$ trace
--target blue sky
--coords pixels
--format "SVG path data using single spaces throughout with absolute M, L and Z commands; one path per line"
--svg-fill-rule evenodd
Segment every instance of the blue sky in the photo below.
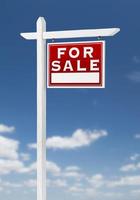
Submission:
M 96 1 L 92 0 L 81 1 L 47 0 L 49 1 L 42 0 L 38 1 L 34 0 L 14 1 L 10 2 L 7 0 L 1 2 L 0 11 L 0 23 L 1 27 L 0 36 L 0 199 L 8 200 L 27 199 L 36 199 L 36 151 L 35 147 L 36 139 L 36 46 L 35 41 L 27 41 L 20 37 L 20 32 L 24 32 L 35 31 L 35 22 L 39 16 L 43 16 L 47 22 L 47 31 L 58 30 L 94 28 L 100 28 L 121 27 L 121 32 L 114 37 L 102 38 L 106 40 L 106 89 L 48 89 L 47 116 L 47 139 L 48 144 L 47 153 L 47 169 L 48 173 L 47 182 L 48 200 L 62 199 L 67 200 L 75 199 L 84 200 L 99 200 L 103 199 L 120 200 L 138 200 L 140 193 L 140 127 L 139 123 L 140 115 L 140 109 L 139 105 L 140 99 L 140 49 L 139 42 L 140 28 L 139 21 L 140 15 L 139 10 L 140 2 L 136 0 L 123 1 L 101 0 Z M 95 40 L 95 38 L 90 38 L 90 40 Z M 61 142 L 61 146 L 57 145 Z

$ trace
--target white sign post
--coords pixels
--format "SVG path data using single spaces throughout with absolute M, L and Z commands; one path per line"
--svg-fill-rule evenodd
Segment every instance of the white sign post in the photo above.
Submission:
M 119 28 L 97 29 L 81 30 L 59 31 L 50 32 L 46 32 L 46 23 L 44 18 L 43 17 L 39 17 L 37 21 L 37 32 L 29 33 L 21 33 L 21 36 L 29 40 L 37 40 L 37 200 L 46 200 L 46 99 L 47 101 L 46 94 L 46 88 L 47 90 L 46 83 L 46 40 L 49 39 L 58 39 L 71 38 L 92 37 L 98 37 L 113 36 L 119 32 L 120 30 Z

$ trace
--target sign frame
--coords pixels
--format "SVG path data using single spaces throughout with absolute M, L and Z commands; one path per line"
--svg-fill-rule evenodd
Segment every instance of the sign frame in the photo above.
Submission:
M 47 88 L 76 88 L 74 89 L 79 88 L 93 88 L 97 89 L 95 88 L 101 89 L 105 88 L 105 63 L 106 47 L 106 42 L 103 40 L 98 40 L 94 41 L 85 41 L 63 42 L 53 42 L 53 43 L 51 42 L 47 43 Z M 102 69 L 101 74 L 102 84 L 98 83 L 97 84 L 91 83 L 91 85 L 89 84 L 86 85 L 86 83 L 74 83 L 73 85 L 70 83 L 66 84 L 68 83 L 57 83 L 54 85 L 50 85 L 50 75 L 51 75 L 49 63 L 49 55 L 50 57 L 49 46 L 51 45 L 72 44 L 87 44 L 90 43 L 102 43 Z

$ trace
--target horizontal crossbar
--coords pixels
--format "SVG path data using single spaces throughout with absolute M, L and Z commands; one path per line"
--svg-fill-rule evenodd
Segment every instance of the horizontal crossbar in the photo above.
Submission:
M 70 38 L 74 38 L 91 37 L 100 37 L 113 36 L 119 32 L 121 30 L 118 28 L 108 28 L 106 29 L 90 29 L 84 30 L 86 29 L 76 30 L 59 31 L 54 31 L 44 32 L 43 35 L 43 39 L 57 39 Z M 30 33 L 21 33 L 21 36 L 25 38 L 25 39 L 32 40 L 37 39 L 37 32 L 34 32 Z

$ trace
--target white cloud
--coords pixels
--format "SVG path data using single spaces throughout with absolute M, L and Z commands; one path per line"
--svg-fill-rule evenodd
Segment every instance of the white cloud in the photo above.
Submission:
M 135 161 L 139 159 L 140 158 L 140 154 L 136 154 L 138 153 L 135 154 L 130 157 L 130 160 Z
M 122 199 L 124 199 L 124 193 L 118 192 L 106 192 L 102 193 L 102 196 L 107 197 L 108 200 L 110 197 L 111 200 L 114 199 L 119 199 L 117 198 Z
M 59 188 L 63 187 L 61 188 L 66 187 L 67 187 L 67 183 L 66 180 L 62 179 L 57 179 L 55 180 L 49 180 L 49 186 L 54 187 L 61 187 Z
M 89 196 L 94 199 L 97 199 L 99 195 L 100 196 L 102 195 L 100 194 L 99 193 L 95 188 L 91 187 L 88 188 L 88 186 L 85 190 L 85 194 L 88 196 Z
M 80 129 L 78 129 L 73 133 L 71 137 L 64 137 L 56 136 L 52 137 L 47 140 L 47 146 L 48 148 L 57 149 L 74 149 L 79 147 L 88 146 L 93 142 L 94 142 L 101 138 L 102 137 L 107 136 L 107 132 L 102 130 L 100 131 L 95 131 L 97 130 L 91 131 L 87 131 Z
M 140 134 L 137 134 L 133 137 L 135 137 L 135 139 L 140 139 Z
M 91 177 L 87 179 L 90 184 L 95 188 L 99 188 L 103 186 L 105 183 L 105 182 L 104 178 L 102 174 L 98 174 L 94 175 Z
M 120 170 L 124 172 L 133 171 L 140 170 L 140 162 L 135 164 L 134 163 L 132 164 L 128 164 L 121 167 Z
M 55 163 L 51 161 L 46 161 L 46 165 L 47 173 L 50 173 L 54 175 L 54 176 L 58 176 L 61 171 L 61 168 Z M 23 167 L 20 171 L 20 173 L 30 173 L 36 171 L 37 168 L 36 164 L 37 166 L 36 162 L 35 162 L 31 164 L 27 167 Z
M 129 176 L 124 176 L 119 178 L 115 178 L 111 180 L 107 179 L 101 174 L 98 174 L 94 175 L 92 177 L 88 177 L 87 180 L 89 183 L 90 184 L 88 188 L 93 188 L 97 190 L 97 189 L 104 188 L 108 189 L 109 188 L 121 187 L 132 186 L 132 187 L 136 186 L 140 186 L 140 177 L 139 175 Z
M 61 168 L 55 163 L 51 161 L 47 161 L 46 167 L 48 172 L 52 173 L 54 175 L 59 175 L 61 171 Z
M 140 57 L 136 56 L 133 56 L 133 60 L 135 62 L 133 63 L 140 64 Z
M 29 173 L 35 172 L 37 168 L 36 166 L 36 162 L 32 163 L 28 166 L 24 166 L 26 165 L 21 161 L 20 160 L 0 159 L 0 160 L 0 174 L 2 175 L 9 174 L 13 172 L 24 174 Z M 46 165 L 47 173 L 49 173 L 53 175 L 54 176 L 60 176 L 61 172 L 61 168 L 55 163 L 51 161 L 46 161 Z
M 133 195 L 137 195 L 135 196 L 140 195 L 140 189 L 136 189 L 138 190 L 131 190 L 131 194 Z
M 22 187 L 22 184 L 21 183 L 17 183 L 12 181 L 12 182 L 1 180 L 0 179 L 0 184 L 3 188 L 7 187 L 5 188 L 18 188 Z
M 84 174 L 80 168 L 76 165 L 72 165 L 62 168 L 55 163 L 56 162 L 48 161 L 46 162 L 47 171 L 50 175 L 51 179 L 47 179 L 47 184 L 51 187 L 63 188 L 67 191 L 69 191 L 73 194 L 77 194 L 81 195 L 81 194 L 93 197 L 97 197 L 98 200 L 102 197 L 113 197 L 113 192 L 111 193 L 110 189 L 119 187 L 130 186 L 134 187 L 135 186 L 140 186 L 140 176 L 125 176 L 118 178 L 114 178 L 111 180 L 107 179 L 101 174 L 96 174 L 90 177 L 86 174 Z M 27 165 L 23 161 L 29 160 L 30 155 L 26 153 L 19 153 L 19 142 L 15 140 L 6 138 L 7 137 L 0 136 L 0 175 L 12 173 L 28 173 L 25 175 L 34 175 L 36 174 L 29 174 L 36 171 L 36 162 Z M 100 130 L 102 131 L 86 131 L 79 129 L 73 133 L 71 137 L 55 137 L 61 140 L 62 149 L 73 149 L 84 146 L 87 146 L 99 139 L 108 135 L 106 131 Z M 12 188 L 13 183 L 13 188 L 17 188 L 23 186 L 32 188 L 36 188 L 36 179 L 30 179 L 21 183 L 15 183 L 5 182 L 5 185 L 0 184 L 0 188 L 4 188 L 6 187 Z M 140 169 L 140 163 L 133 162 L 132 164 L 125 165 L 121 167 L 121 171 L 135 171 Z M 134 154 L 129 158 L 134 161 L 138 159 L 138 154 Z M 9 146 L 9 150 L 7 154 L 3 153 L 6 146 Z M 49 148 L 54 148 L 55 144 L 53 140 L 51 140 L 51 147 Z M 101 193 L 104 188 L 110 192 L 106 191 L 106 193 Z M 57 144 L 55 148 L 61 148 Z M 67 146 L 63 143 L 67 142 Z M 1 149 L 1 145 L 2 146 L 3 152 Z M 80 185 L 81 181 L 83 185 Z M 55 138 L 53 137 L 48 139 Z
M 0 159 L 0 174 L 3 175 L 8 174 L 12 172 L 18 172 L 19 173 L 24 167 L 24 165 L 21 161 L 17 160 L 10 160 Z
M 82 187 L 75 185 L 70 187 L 69 188 L 69 192 L 73 194 L 73 195 L 75 194 L 80 196 L 78 197 L 83 197 L 83 199 L 96 199 L 100 200 L 104 199 L 106 200 L 111 199 L 109 200 L 116 199 L 114 200 L 120 199 L 118 200 L 123 199 L 125 198 L 123 198 L 125 194 L 117 191 L 117 192 L 108 191 L 107 188 L 105 190 L 107 191 L 103 191 L 100 187 L 100 190 L 99 188 L 95 188 L 94 186 L 87 185 L 83 187 Z
M 33 188 L 37 186 L 37 180 L 35 179 L 30 179 L 26 181 L 24 181 L 23 185 L 29 187 L 29 188 Z
M 32 143 L 27 145 L 29 149 L 36 149 L 37 148 L 37 144 L 36 143 Z
M 30 165 L 25 167 L 24 165 L 24 167 L 20 169 L 20 173 L 30 173 L 35 171 L 36 169 L 36 162 L 35 162 L 31 164 Z
M 63 171 L 55 162 L 50 161 L 46 161 L 46 165 L 47 173 L 49 173 L 54 176 L 56 177 L 67 178 L 71 178 L 79 180 L 85 176 L 84 174 L 80 172 L 80 168 L 76 166 L 70 166 L 66 167 Z M 30 173 L 35 172 L 37 168 L 36 163 L 37 162 L 35 162 L 31 164 L 27 167 L 24 166 L 17 172 L 22 173 Z
M 66 178 L 72 178 L 78 180 L 76 181 L 80 180 L 85 177 L 85 174 L 81 172 L 81 171 L 80 167 L 72 165 L 71 166 L 67 166 L 62 172 L 61 170 L 61 176 L 65 177 Z
M 134 82 L 139 83 L 140 81 L 140 71 L 135 71 L 131 72 L 131 73 L 127 75 L 128 79 Z
M 30 155 L 26 153 L 20 153 L 20 156 L 23 161 L 27 161 L 30 160 Z
M 47 180 L 47 186 L 49 187 L 53 187 L 62 188 L 67 187 L 67 183 L 66 180 L 60 179 L 55 179 L 55 180 L 47 178 L 46 182 Z M 25 186 L 31 188 L 35 188 L 37 185 L 37 180 L 35 179 L 30 179 L 23 182 L 24 187 Z
M 92 130 L 94 131 L 87 130 L 77 129 L 72 135 L 71 137 L 67 137 L 55 136 L 52 137 L 47 139 L 47 148 L 54 149 L 66 149 L 66 150 L 70 149 L 74 149 L 86 146 L 88 146 L 92 143 L 98 140 L 103 137 L 107 136 L 108 135 L 107 131 L 103 130 Z M 28 147 L 31 148 L 36 148 L 36 144 L 29 144 Z
M 0 136 L 0 158 L 16 159 L 18 158 L 18 151 L 17 153 L 19 146 L 19 142 L 16 140 L 10 139 L 3 136 Z
M 68 166 L 68 168 L 67 166 L 65 170 L 68 171 L 80 171 L 80 168 L 77 166 Z
M 126 172 L 131 171 L 135 171 L 136 169 L 136 168 L 135 164 L 129 164 L 122 166 L 120 169 L 121 171 Z
M 134 175 L 136 176 L 128 176 L 122 177 L 118 180 L 108 181 L 107 185 L 110 187 L 114 187 L 125 186 L 140 186 L 140 176 Z
M 68 172 L 64 172 L 63 171 L 62 176 L 69 178 L 76 178 L 78 180 L 84 177 L 84 174 L 80 173 L 77 171 L 66 171 Z
M 73 193 L 73 192 L 76 193 L 80 193 L 85 192 L 85 189 L 77 186 L 71 186 L 73 187 L 69 187 L 69 191 Z
M 9 126 L 2 124 L 0 124 L 0 133 L 11 133 L 15 131 L 15 127 L 13 126 Z

